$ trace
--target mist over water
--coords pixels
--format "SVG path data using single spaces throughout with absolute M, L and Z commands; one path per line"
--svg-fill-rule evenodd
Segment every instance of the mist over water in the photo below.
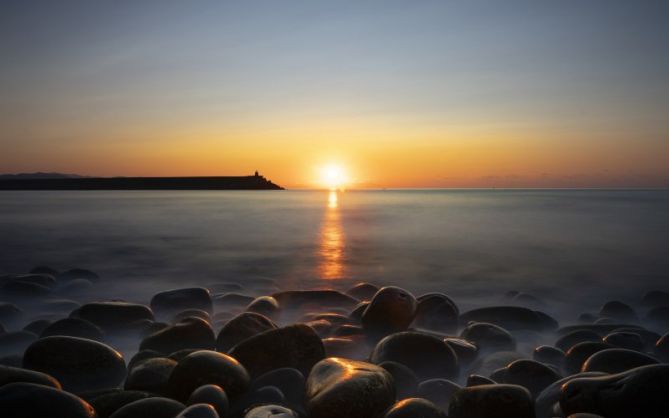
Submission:
M 503 294 L 511 289 L 529 293 L 545 301 L 544 311 L 571 320 L 588 308 L 592 309 L 613 298 L 636 304 L 646 290 L 669 288 L 669 191 L 546 190 L 405 190 L 401 191 L 245 191 L 1 192 L 0 197 L 0 232 L 3 242 L 0 254 L 0 274 L 28 272 L 34 265 L 48 265 L 60 270 L 83 266 L 100 274 L 102 280 L 90 291 L 96 299 L 118 298 L 147 303 L 153 293 L 170 288 L 196 285 L 209 287 L 213 292 L 231 290 L 230 282 L 243 286 L 239 292 L 251 295 L 269 294 L 279 289 L 326 288 L 345 289 L 357 281 L 399 285 L 417 294 L 436 291 L 452 295 L 463 309 L 487 303 L 505 303 Z

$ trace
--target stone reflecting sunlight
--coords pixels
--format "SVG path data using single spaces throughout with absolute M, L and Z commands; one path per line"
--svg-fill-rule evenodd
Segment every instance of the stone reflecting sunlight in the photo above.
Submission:
M 318 273 L 321 278 L 326 279 L 337 279 L 343 277 L 344 269 L 343 259 L 345 244 L 345 238 L 341 222 L 341 216 L 339 208 L 339 192 L 335 190 L 328 191 L 327 204 L 320 233 L 320 243 L 318 253 L 319 262 Z

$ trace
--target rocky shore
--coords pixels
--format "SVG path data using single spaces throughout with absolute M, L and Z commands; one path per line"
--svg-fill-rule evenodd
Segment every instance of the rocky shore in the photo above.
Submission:
M 77 269 L 60 272 L 43 265 L 26 274 L 0 276 L 0 415 L 4 418 L 108 418 L 300 418 L 550 418 L 554 417 L 589 418 L 669 417 L 669 292 L 657 291 L 635 296 L 636 302 L 603 301 L 598 312 L 581 312 L 575 306 L 573 321 L 560 321 L 538 308 L 534 297 L 514 291 L 500 297 L 501 304 L 462 311 L 446 292 L 415 296 L 402 288 L 361 283 L 346 290 L 285 290 L 262 296 L 244 294 L 243 284 L 225 293 L 198 287 L 164 290 L 143 303 L 105 299 L 104 294 L 95 294 L 96 284 L 105 279 L 89 270 Z

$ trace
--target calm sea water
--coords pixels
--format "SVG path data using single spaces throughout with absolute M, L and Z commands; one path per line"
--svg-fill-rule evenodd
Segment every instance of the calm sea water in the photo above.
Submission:
M 58 192 L 0 192 L 0 273 L 20 273 L 42 263 L 61 269 L 77 266 L 92 269 L 105 278 L 100 285 L 104 298 L 144 299 L 154 291 L 177 286 L 204 285 L 216 290 L 232 290 L 237 282 L 242 293 L 261 294 L 280 288 L 328 287 L 343 288 L 358 280 L 402 286 L 418 294 L 430 291 L 444 291 L 467 305 L 499 300 L 508 289 L 533 293 L 557 309 L 578 303 L 595 305 L 613 297 L 635 303 L 649 288 L 669 289 L 669 191 L 487 190 L 406 190 L 400 191 L 354 191 L 340 192 L 312 191 Z

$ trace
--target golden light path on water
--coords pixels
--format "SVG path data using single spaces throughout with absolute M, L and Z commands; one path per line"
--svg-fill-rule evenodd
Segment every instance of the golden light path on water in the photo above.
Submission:
M 318 254 L 319 260 L 318 273 L 321 278 L 330 280 L 342 277 L 344 271 L 343 256 L 345 245 L 345 239 L 340 216 L 338 191 L 334 190 L 330 190 L 327 199 L 327 204 L 320 233 L 320 241 Z

